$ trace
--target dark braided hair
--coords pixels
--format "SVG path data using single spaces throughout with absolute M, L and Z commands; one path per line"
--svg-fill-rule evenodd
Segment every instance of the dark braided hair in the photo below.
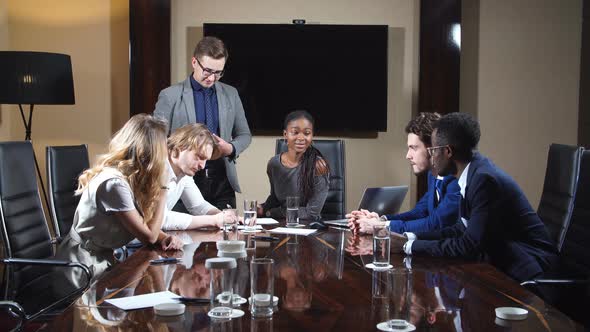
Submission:
M 308 200 L 313 196 L 314 178 L 317 172 L 321 174 L 329 174 L 329 166 L 322 154 L 319 150 L 312 145 L 307 149 L 304 153 L 301 159 L 301 166 L 299 172 L 299 189 L 302 194 L 302 205 L 306 205 Z M 313 130 L 315 127 L 315 122 L 310 113 L 304 110 L 296 110 L 289 113 L 286 117 L 284 123 L 284 129 L 287 130 L 288 124 L 293 121 L 304 118 L 310 122 Z

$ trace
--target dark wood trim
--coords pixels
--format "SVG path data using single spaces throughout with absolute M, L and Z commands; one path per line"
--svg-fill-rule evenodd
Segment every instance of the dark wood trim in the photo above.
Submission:
M 431 112 L 435 111 L 441 114 L 445 114 L 459 111 L 460 48 L 454 42 L 452 36 L 452 30 L 455 24 L 461 24 L 461 0 L 420 0 L 420 35 L 419 39 L 420 47 L 419 84 L 418 107 L 417 112 Z M 423 175 L 418 178 L 417 200 L 427 191 L 427 177 Z
M 129 0 L 130 54 L 130 116 L 140 113 L 152 113 L 160 91 L 170 85 L 170 32 L 171 10 L 170 0 Z

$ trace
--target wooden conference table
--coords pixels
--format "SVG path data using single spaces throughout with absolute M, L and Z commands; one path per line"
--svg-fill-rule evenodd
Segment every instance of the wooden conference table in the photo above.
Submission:
M 373 289 L 377 275 L 370 269 L 365 268 L 365 264 L 372 262 L 372 240 L 371 236 L 355 237 L 347 230 L 330 228 L 308 236 L 278 235 L 279 241 L 270 242 L 254 241 L 241 234 L 240 238 L 248 240 L 257 247 L 248 251 L 248 258 L 239 259 L 235 291 L 246 299 L 249 295 L 249 276 L 248 261 L 253 257 L 269 257 L 275 260 L 275 293 L 279 298 L 278 308 L 271 319 L 251 319 L 247 304 L 240 307 L 246 313 L 243 317 L 223 322 L 211 321 L 207 315 L 208 305 L 189 305 L 184 315 L 173 317 L 156 316 L 152 308 L 124 311 L 106 303 L 105 299 L 169 290 L 177 294 L 189 297 L 208 297 L 209 274 L 204 265 L 205 259 L 217 255 L 215 242 L 224 236 L 218 231 L 195 231 L 179 233 L 189 244 L 177 255 L 182 256 L 182 263 L 174 265 L 149 265 L 149 261 L 164 253 L 142 247 L 101 277 L 84 295 L 48 325 L 44 329 L 59 331 L 117 331 L 121 330 L 156 331 L 375 331 L 378 323 L 386 319 L 390 309 L 382 300 L 373 296 Z M 421 331 L 583 331 L 582 327 L 488 264 L 416 256 L 409 259 L 402 255 L 392 255 L 393 267 L 412 266 L 411 322 Z M 494 308 L 503 306 L 516 306 L 528 309 L 529 317 L 522 321 L 507 321 L 496 319 Z

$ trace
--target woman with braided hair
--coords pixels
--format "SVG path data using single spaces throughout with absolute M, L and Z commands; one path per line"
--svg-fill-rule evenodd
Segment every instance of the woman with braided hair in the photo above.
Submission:
M 281 219 L 286 217 L 286 201 L 288 196 L 300 196 L 299 218 L 313 221 L 321 219 L 321 212 L 329 190 L 329 166 L 319 150 L 312 145 L 314 130 L 314 119 L 307 111 L 299 110 L 290 113 L 285 117 L 283 134 L 287 144 L 288 150 L 273 157 L 268 162 L 267 169 L 271 190 L 270 194 L 264 203 L 259 206 L 258 215 Z

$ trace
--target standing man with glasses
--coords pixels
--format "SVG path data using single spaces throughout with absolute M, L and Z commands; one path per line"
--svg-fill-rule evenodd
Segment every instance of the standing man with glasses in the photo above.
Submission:
M 451 175 L 457 177 L 461 195 L 460 222 L 437 231 L 397 234 L 391 232 L 392 244 L 392 252 L 404 252 L 408 254 L 422 254 L 438 257 L 455 257 L 485 260 L 518 281 L 530 280 L 540 275 L 550 267 L 555 257 L 555 247 L 549 237 L 545 227 L 516 182 L 487 158 L 476 151 L 480 136 L 480 128 L 478 122 L 468 113 L 450 113 L 441 118 L 434 126 L 432 137 L 432 168 L 439 174 L 444 176 Z
M 409 122 L 406 127 L 408 151 L 405 158 L 410 162 L 414 175 L 428 173 L 428 190 L 412 210 L 401 214 L 380 216 L 375 213 L 366 210 L 354 211 L 347 215 L 349 219 L 349 227 L 356 233 L 372 234 L 374 225 L 387 224 L 391 231 L 396 233 L 423 231 L 439 229 L 454 224 L 458 219 L 458 214 L 460 195 L 457 180 L 452 176 L 439 176 L 433 172 L 429 153 L 441 147 L 431 147 L 431 136 L 434 123 L 440 119 L 440 114 L 423 112 Z
M 223 42 L 218 38 L 206 36 L 196 45 L 191 62 L 194 72 L 186 79 L 161 91 L 153 115 L 166 119 L 169 124 L 169 134 L 178 128 L 190 123 L 204 123 L 213 134 L 223 157 L 216 160 L 208 161 L 204 169 L 196 172 L 194 179 L 205 199 L 219 209 L 223 209 L 229 206 L 236 208 L 236 201 L 235 192 L 241 192 L 237 177 L 236 165 L 236 159 L 249 145 L 251 141 L 251 135 L 240 98 L 236 89 L 229 85 L 219 82 L 224 73 L 225 64 L 228 58 L 228 52 Z

